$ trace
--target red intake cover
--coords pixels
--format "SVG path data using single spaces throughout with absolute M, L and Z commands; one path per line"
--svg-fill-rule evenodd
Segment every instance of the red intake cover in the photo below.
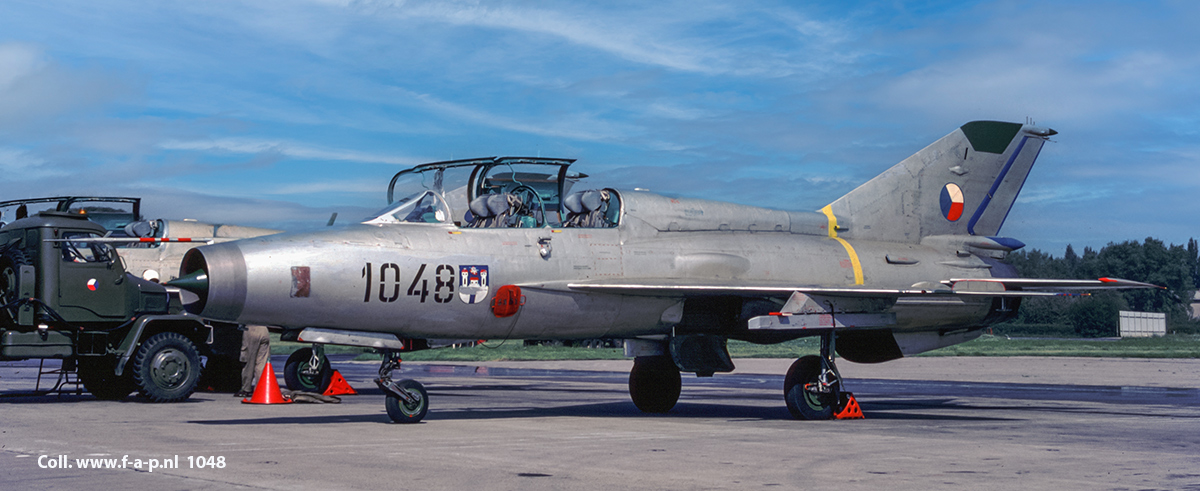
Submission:
M 505 285 L 498 289 L 491 303 L 491 305 L 494 315 L 499 318 L 508 317 L 516 314 L 521 306 L 525 304 L 525 298 L 521 293 L 520 287 L 513 285 Z

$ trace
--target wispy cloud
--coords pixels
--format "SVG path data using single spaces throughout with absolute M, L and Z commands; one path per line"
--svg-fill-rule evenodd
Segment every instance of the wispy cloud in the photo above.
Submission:
M 12 183 L 50 177 L 70 175 L 66 170 L 52 167 L 43 159 L 33 155 L 29 151 L 22 149 L 0 147 L 0 175 L 4 175 L 3 179 Z
M 425 160 L 416 158 L 374 154 L 350 150 L 329 149 L 310 146 L 292 141 L 228 137 L 215 139 L 183 141 L 179 140 L 166 140 L 157 145 L 164 150 L 180 150 L 206 152 L 224 152 L 242 154 L 276 154 L 293 158 L 311 160 L 324 160 L 407 165 L 415 165 Z
M 398 19 L 432 21 L 458 26 L 512 31 L 558 39 L 635 63 L 709 75 L 731 74 L 742 76 L 786 76 L 801 70 L 820 70 L 819 66 L 852 58 L 849 52 L 820 49 L 804 54 L 788 51 L 796 45 L 823 48 L 844 38 L 844 33 L 829 24 L 791 12 L 781 16 L 774 8 L 760 10 L 713 2 L 636 3 L 604 6 L 599 5 L 561 4 L 554 8 L 536 7 L 519 2 L 483 4 L 476 2 L 439 2 L 377 0 L 373 1 L 322 2 L 326 4 L 341 4 L 371 15 L 389 15 Z M 784 40 L 783 50 L 767 44 L 746 42 L 756 37 Z
M 44 53 L 33 45 L 21 43 L 0 43 L 0 130 L 23 131 L 33 124 L 41 124 L 57 116 L 95 108 L 128 94 L 131 89 L 114 76 L 97 70 L 83 70 L 64 67 L 47 59 Z
M 577 113 L 560 115 L 553 119 L 531 118 L 536 121 L 524 121 L 511 115 L 490 113 L 482 110 L 443 100 L 426 93 L 419 93 L 398 87 L 393 87 L 392 92 L 400 97 L 411 101 L 442 117 L 457 119 L 488 127 L 537 135 L 596 141 L 620 139 L 634 130 L 630 126 Z
M 324 193 L 352 193 L 379 194 L 382 187 L 378 180 L 355 179 L 357 180 L 340 180 L 290 184 L 266 188 L 262 191 L 267 194 L 282 195 L 310 195 Z

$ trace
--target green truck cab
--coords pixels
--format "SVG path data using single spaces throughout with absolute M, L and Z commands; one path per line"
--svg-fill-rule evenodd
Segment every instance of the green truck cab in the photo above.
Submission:
M 175 402 L 187 399 L 195 389 L 202 370 L 201 355 L 212 342 L 213 330 L 194 315 L 184 312 L 177 292 L 127 273 L 116 248 L 101 239 L 107 234 L 106 228 L 77 213 L 46 211 L 14 221 L 0 228 L 0 361 L 47 358 L 63 359 L 64 369 L 74 368 L 86 389 L 100 399 L 120 400 L 137 390 L 152 402 Z

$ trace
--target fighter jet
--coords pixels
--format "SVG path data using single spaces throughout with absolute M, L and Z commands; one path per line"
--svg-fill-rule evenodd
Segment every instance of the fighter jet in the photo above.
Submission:
M 199 294 L 191 310 L 209 319 L 283 326 L 286 338 L 315 343 L 375 347 L 386 353 L 377 382 L 385 392 L 389 417 L 404 424 L 422 420 L 428 409 L 427 393 L 417 381 L 391 379 L 402 351 L 424 348 L 428 338 L 519 339 L 624 338 L 626 356 L 635 358 L 628 385 L 633 404 L 645 412 L 669 412 L 681 393 L 681 371 L 706 376 L 735 369 L 726 347 L 728 339 L 771 344 L 808 336 L 820 337 L 820 355 L 800 357 L 787 372 L 782 393 L 788 409 L 797 419 L 829 419 L 847 403 L 833 353 L 851 362 L 878 363 L 978 338 L 987 326 L 1015 317 L 1021 298 L 1085 288 L 1153 287 L 1125 280 L 1022 280 L 1001 259 L 1024 244 L 998 234 L 1045 141 L 1056 131 L 1027 124 L 977 120 L 964 125 L 816 212 L 784 211 L 702 199 L 664 196 L 641 190 L 589 188 L 568 159 L 497 157 L 424 164 L 398 173 L 389 185 L 388 207 L 358 225 L 314 233 L 284 234 L 199 247 L 186 254 L 176 285 Z

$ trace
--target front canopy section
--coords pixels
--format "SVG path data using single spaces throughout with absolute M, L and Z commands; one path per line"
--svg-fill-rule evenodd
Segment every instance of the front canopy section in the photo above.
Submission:
M 378 225 L 404 223 L 450 223 L 451 211 L 446 202 L 439 194 L 431 190 L 425 190 L 414 197 L 406 198 L 383 209 L 376 217 L 363 222 L 365 224 Z

